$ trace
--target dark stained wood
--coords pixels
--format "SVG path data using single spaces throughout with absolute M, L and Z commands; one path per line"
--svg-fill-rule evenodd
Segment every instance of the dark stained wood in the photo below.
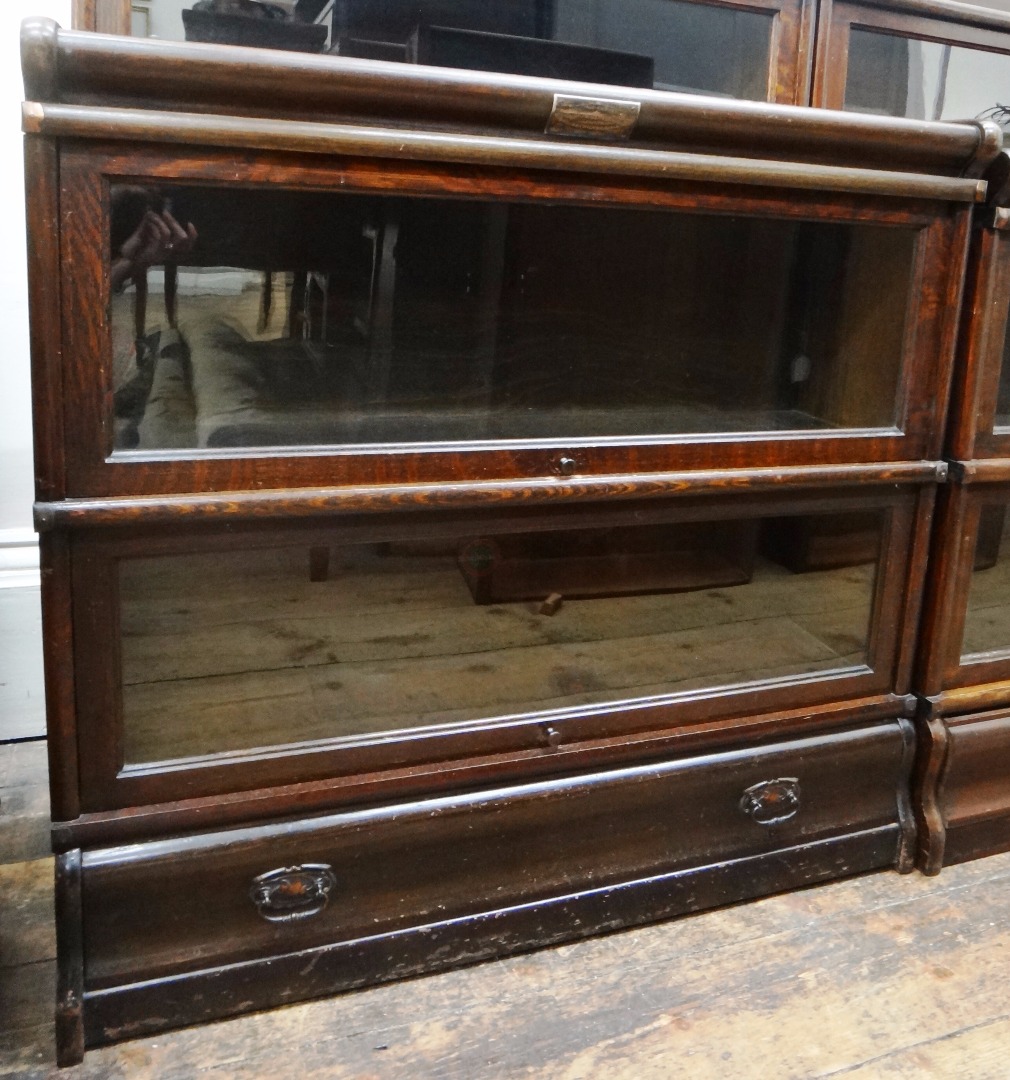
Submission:
M 46 726 L 52 815 L 55 820 L 68 820 L 78 816 L 80 805 L 77 744 L 75 685 L 73 658 L 73 622 L 70 571 L 69 539 L 65 533 L 55 533 L 40 538 L 41 591 L 45 631 L 43 646 L 46 698 Z
M 1005 459 L 1010 452 L 1010 437 L 993 431 L 1010 306 L 1010 235 L 1004 230 L 981 224 L 974 231 L 957 360 L 958 398 L 953 404 L 947 452 L 950 457 L 964 463 L 961 474 L 964 479 L 1000 479 L 999 469 L 994 471 L 993 459 Z
M 698 865 L 700 850 L 705 864 L 758 854 L 846 832 L 855 833 L 898 824 L 898 792 L 907 779 L 906 741 L 897 723 L 700 757 L 360 811 L 336 816 L 149 843 L 143 847 L 92 851 L 83 855 L 87 990 L 236 962 L 439 923 Z M 269 922 L 249 896 L 254 878 L 275 867 L 329 865 L 335 882 L 326 904 L 308 903 L 303 918 Z M 797 800 L 754 808 L 745 793 L 786 776 Z
M 615 180 L 565 186 L 540 178 L 483 171 L 472 175 L 412 165 L 404 173 L 373 163 L 327 165 L 290 159 L 271 161 L 266 172 L 221 155 L 208 175 L 206 158 L 132 154 L 107 157 L 100 167 L 67 151 L 61 164 L 65 289 L 65 346 L 74 360 L 68 369 L 67 452 L 74 495 L 109 495 L 366 484 L 438 483 L 558 475 L 562 458 L 573 459 L 577 475 L 669 471 L 671 467 L 695 470 L 926 459 L 937 456 L 943 438 L 938 426 L 947 402 L 956 320 L 952 307 L 959 297 L 968 230 L 967 210 L 957 209 L 929 218 L 934 205 L 811 195 L 808 200 L 770 191 L 754 197 L 728 189 L 615 186 Z M 643 200 L 633 204 L 830 219 L 929 226 L 920 231 L 916 284 L 909 291 L 901 402 L 897 403 L 901 428 L 771 438 L 761 432 L 743 433 L 730 442 L 723 438 L 571 440 L 562 445 L 537 445 L 531 441 L 433 444 L 420 455 L 391 444 L 339 448 L 305 447 L 292 454 L 219 452 L 110 453 L 112 439 L 104 392 L 92 373 L 105 369 L 109 352 L 108 326 L 96 323 L 94 312 L 104 310 L 104 265 L 98 258 L 105 229 L 102 175 L 137 175 L 138 171 L 151 176 L 294 184 L 333 190 L 404 190 L 444 194 L 447 184 L 470 196 L 554 197 L 573 202 Z
M 918 720 L 919 739 L 913 797 L 918 826 L 918 841 L 917 864 L 926 875 L 936 875 L 943 865 L 946 834 L 946 825 L 941 807 L 942 787 L 949 745 L 947 728 L 941 718 L 929 715 L 928 708 Z
M 227 112 L 304 118 L 315 111 L 325 116 L 396 117 L 399 123 L 417 124 L 425 115 L 449 124 L 544 132 L 557 94 L 629 100 L 628 88 L 382 62 L 174 42 L 138 41 L 59 31 L 60 101 L 70 104 L 132 100 L 172 108 L 224 106 Z M 838 154 L 897 168 L 912 159 L 963 172 L 978 157 L 989 159 L 998 151 L 996 126 L 937 124 L 805 111 L 779 106 L 636 89 L 631 96 L 642 103 L 635 136 L 645 143 L 669 141 L 684 149 L 724 150 L 735 145 L 760 146 L 787 159 L 825 161 Z
M 57 147 L 54 140 L 29 134 L 25 139 L 25 184 L 29 233 L 33 235 L 48 235 L 51 242 L 30 244 L 28 249 L 29 316 L 33 384 L 35 388 L 33 420 L 36 473 L 36 497 L 42 499 L 61 499 L 66 493 L 62 433 L 60 420 L 63 379 L 62 346 L 60 331 L 61 293 L 61 272 L 57 229 L 59 188 Z
M 1010 13 L 986 7 L 939 0 L 821 0 L 817 24 L 818 28 L 811 103 L 822 108 L 840 109 L 844 107 L 848 65 L 849 30 L 854 26 L 894 33 L 902 36 L 1006 52 L 1010 36 Z
M 176 1022 L 227 1014 L 270 999 L 248 995 L 249 977 L 263 981 L 268 969 L 281 973 L 279 982 L 261 981 L 264 993 L 313 996 L 380 978 L 399 977 L 436 967 L 469 962 L 488 956 L 485 930 L 492 932 L 495 954 L 718 903 L 764 891 L 785 865 L 792 884 L 894 863 L 900 846 L 895 793 L 905 781 L 905 743 L 894 726 L 885 726 L 725 756 L 564 783 L 551 781 L 517 800 L 502 790 L 456 802 L 419 803 L 390 815 L 380 810 L 339 819 L 306 823 L 296 829 L 250 830 L 179 846 L 169 842 L 130 852 L 96 852 L 86 861 L 85 920 L 117 919 L 117 933 L 95 933 L 88 962 L 88 1041 L 104 1041 L 164 1026 L 141 997 L 135 1010 L 119 969 L 145 960 L 146 971 L 204 971 L 192 980 L 177 977 L 147 985 L 166 1001 Z M 257 921 L 246 878 L 274 864 L 288 866 L 310 861 L 330 863 L 337 881 L 328 905 L 318 914 L 288 925 Z M 795 816 L 770 827 L 750 820 L 739 795 L 720 797 L 719 787 L 752 789 L 755 776 L 771 780 L 784 770 L 798 778 L 800 798 Z M 738 834 L 716 866 L 676 868 L 695 820 Z M 520 886 L 511 861 L 523 860 L 519 878 L 534 871 L 541 851 L 548 862 L 536 876 L 539 898 L 516 907 L 508 899 Z M 427 882 L 415 895 L 416 913 L 404 911 L 401 891 L 389 885 L 391 872 Z M 490 861 L 486 910 L 475 909 L 471 881 L 483 880 L 480 863 Z M 640 796 L 654 789 L 658 798 L 674 798 L 661 815 L 646 809 Z M 375 850 L 367 837 L 377 829 L 403 855 Z M 829 839 L 837 812 L 848 813 L 846 837 Z M 627 780 L 630 816 L 612 811 Z M 203 1001 L 195 1013 L 175 997 L 175 988 Z M 165 904 L 175 928 L 167 940 L 160 931 Z M 297 961 L 303 974 L 319 974 L 293 983 L 287 972 Z M 528 843 L 516 848 L 517 827 L 534 830 Z M 277 956 L 269 969 L 251 962 L 265 952 Z M 743 844 L 763 850 L 724 859 Z M 573 813 L 579 820 L 576 838 L 564 824 Z M 562 849 L 576 862 L 566 868 L 556 862 Z M 347 946 L 334 950 L 330 944 L 335 928 Z M 580 847 L 592 852 L 589 879 Z M 422 906 L 437 904 L 434 927 Z M 434 830 L 458 837 L 445 843 L 435 839 Z M 408 929 L 417 918 L 426 926 L 419 934 Z M 333 962 L 352 975 L 338 978 Z M 364 858 L 350 854 L 362 842 Z
M 195 1023 L 265 1007 L 278 999 L 301 1000 L 374 983 L 380 970 L 380 981 L 399 979 L 526 951 L 531 943 L 556 944 L 623 926 L 636 925 L 731 903 L 786 888 L 795 888 L 891 865 L 898 841 L 897 826 L 882 826 L 872 830 L 817 841 L 765 855 L 744 858 L 701 869 L 677 871 L 625 885 L 605 886 L 587 892 L 467 919 L 460 928 L 442 924 L 413 933 L 367 938 L 346 945 L 322 946 L 305 952 L 149 983 L 86 994 L 87 1045 L 96 1046 L 162 1029 L 165 1011 L 175 1023 Z
M 1002 812 L 984 821 L 986 749 L 1003 745 L 987 715 L 957 760 L 943 694 L 995 704 L 1010 683 L 998 657 L 963 665 L 958 655 L 969 557 L 984 501 L 1010 480 L 1005 462 L 942 461 L 952 382 L 964 415 L 966 381 L 989 362 L 954 363 L 973 210 L 1001 141 L 995 124 L 934 124 L 479 72 L 62 32 L 37 20 L 26 26 L 27 141 L 37 448 L 57 880 L 59 1061 L 76 1062 L 88 1045 L 462 964 L 883 866 L 937 870 L 954 828 L 989 830 L 950 851 L 992 848 Z M 831 284 L 840 252 L 863 269 L 830 296 L 860 317 L 816 343 L 811 356 L 856 355 L 856 370 L 817 376 L 801 393 L 830 403 L 839 423 L 821 430 L 408 443 L 125 452 L 115 446 L 109 264 L 110 188 L 123 182 L 169 185 L 584 208 L 598 206 L 832 227 L 841 238 L 821 267 L 784 266 L 775 281 L 812 272 Z M 673 526 L 697 538 L 704 523 L 742 523 L 731 576 L 711 576 L 706 551 L 690 550 L 681 578 L 664 566 L 660 592 L 685 588 L 682 625 L 660 625 L 635 593 L 644 581 L 590 584 L 621 608 L 619 633 L 591 626 L 576 643 L 605 675 L 598 687 L 550 683 L 551 649 L 573 650 L 573 639 L 552 640 L 576 602 L 556 588 L 553 611 L 488 634 L 490 662 L 467 675 L 467 700 L 444 703 L 456 669 L 434 661 L 463 654 L 479 622 L 457 564 L 462 541 Z M 276 547 L 294 548 L 301 617 L 342 586 L 354 609 L 328 634 L 349 650 L 322 663 L 366 665 L 356 687 L 384 677 L 393 689 L 353 698 L 342 682 L 319 690 L 305 716 L 245 710 L 236 726 L 234 704 L 312 666 L 283 633 L 268 641 L 241 596 L 218 610 L 213 573 L 194 574 L 196 561 L 248 571 Z M 760 564 L 758 520 L 809 514 L 884 523 L 877 553 L 804 581 L 802 560 Z M 384 584 L 403 612 L 359 604 L 339 553 L 354 545 L 438 553 L 466 604 L 412 605 L 401 571 L 384 566 Z M 776 17 L 768 95 L 804 100 L 812 61 L 813 3 L 753 0 Z M 639 118 L 627 143 L 544 134 L 558 93 L 629 102 Z M 803 383 L 804 331 L 771 280 L 741 298 L 713 297 L 713 317 L 787 327 L 778 345 L 795 358 L 787 377 Z M 762 603 L 780 587 L 810 601 L 792 628 L 805 645 L 775 669 Z M 220 716 L 209 703 L 197 742 L 167 695 L 201 676 L 224 679 Z M 187 573 L 208 622 L 176 671 L 162 646 L 192 612 L 169 610 Z M 450 612 L 445 646 L 405 644 L 400 629 Z M 156 600 L 130 587 L 160 555 L 177 560 Z M 692 678 L 687 665 L 714 642 L 745 656 Z M 535 678 L 521 694 L 500 674 L 520 654 Z M 734 605 L 719 589 L 748 579 L 773 585 Z M 864 226 L 887 234 L 876 288 Z M 125 723 L 133 686 L 148 694 L 139 735 Z M 305 276 L 317 266 L 273 264 L 268 252 L 250 267 Z M 804 621 L 840 598 L 826 631 Z M 726 358 L 721 393 L 750 356 Z M 309 324 L 312 306 L 294 298 L 288 319 Z M 761 274 L 760 258 L 745 252 L 741 282 Z M 250 601 L 277 608 L 281 592 L 262 587 Z M 990 272 L 973 253 L 972 297 Z M 405 703 L 406 664 L 424 686 Z M 862 408 L 889 395 L 896 382 L 893 413 Z M 502 286 L 486 244 L 478 265 Z M 951 792 L 967 810 L 947 828 Z M 870 414 L 883 426 L 844 428 Z
M 766 714 L 760 717 L 732 721 L 704 715 L 671 728 L 558 747 L 555 753 L 545 754 L 543 746 L 531 752 L 455 762 L 441 762 L 425 768 L 388 769 L 379 774 L 363 773 L 242 792 L 134 806 L 123 810 L 87 813 L 72 821 L 53 824 L 53 846 L 57 850 L 155 838 L 210 828 L 272 820 L 297 813 L 305 815 L 393 800 L 416 799 L 450 789 L 462 790 L 549 776 L 662 759 L 672 753 L 716 752 L 739 745 L 756 745 L 772 736 L 800 737 L 835 730 L 842 726 L 914 714 L 915 698 L 886 695 L 837 704 Z
M 672 496 L 759 492 L 783 489 L 799 491 L 829 485 L 837 487 L 918 483 L 934 478 L 947 467 L 942 463 L 909 461 L 868 465 L 805 466 L 611 476 L 474 483 L 397 485 L 333 488 L 316 491 L 234 491 L 217 494 L 148 498 L 69 499 L 36 503 L 35 524 L 41 533 L 58 528 L 185 524 L 219 520 L 248 521 L 271 517 L 306 518 L 344 514 L 469 507 L 537 506 L 543 504 L 668 498 Z
M 944 865 L 1010 849 L 1010 786 L 1006 781 L 1010 750 L 1010 719 L 1004 710 L 986 714 L 955 717 L 946 721 L 948 748 L 942 782 L 938 797 L 946 827 L 946 841 L 943 857 Z
M 59 28 L 53 20 L 42 18 L 30 18 L 24 20 L 21 27 L 21 49 L 22 69 L 26 98 L 30 100 L 50 100 L 57 96 L 57 43 Z M 28 194 L 30 200 L 31 192 L 29 185 Z
M 84 998 L 84 951 L 82 917 L 82 862 L 80 849 L 57 855 L 55 884 L 57 947 L 58 964 L 57 969 L 56 1030 L 57 1062 L 62 1066 L 77 1064 L 83 1059 L 85 1043 L 83 1018 Z
M 320 544 L 472 536 L 478 520 L 467 510 L 453 519 L 338 519 L 313 526 L 314 532 L 264 523 L 239 530 L 196 528 L 185 534 L 82 533 L 73 541 L 78 725 L 89 734 L 79 747 L 83 809 L 93 812 L 179 797 L 192 798 L 229 791 L 430 764 L 479 755 L 512 755 L 513 766 L 542 757 L 544 714 L 533 711 L 500 718 L 492 726 L 478 719 L 433 728 L 325 739 L 307 744 L 190 758 L 184 762 L 123 765 L 121 672 L 117 559 L 130 555 L 269 547 L 293 543 L 310 547 Z M 781 678 L 735 687 L 654 694 L 618 705 L 570 706 L 551 714 L 550 722 L 562 729 L 567 747 L 700 720 L 739 717 L 892 691 L 901 643 L 897 614 L 904 605 L 917 498 L 914 488 L 900 495 L 885 488 L 877 495 L 877 506 L 891 508 L 876 581 L 866 663 L 801 678 Z M 840 494 L 795 493 L 785 499 L 751 498 L 745 510 L 740 496 L 645 505 L 634 514 L 636 522 L 697 520 L 820 509 L 839 511 L 846 505 Z M 622 511 L 603 503 L 592 512 L 579 506 L 562 507 L 553 515 L 484 517 L 477 526 L 488 536 L 502 529 L 514 531 L 621 522 Z M 848 505 L 873 506 L 869 490 L 851 494 Z
M 203 1069 L 261 1078 L 287 1075 L 292 1060 L 340 1080 L 369 1075 L 388 1080 L 408 1074 L 417 1080 L 469 1080 L 493 1067 L 499 1074 L 551 1074 L 573 1068 L 627 1080 L 655 1071 L 714 1080 L 729 1070 L 814 1076 L 827 1066 L 866 1080 L 886 1070 L 894 1079 L 919 1080 L 925 1074 L 991 1080 L 1000 1075 L 1010 1041 L 1001 989 L 1008 936 L 1003 917 L 1010 855 L 953 866 L 934 879 L 872 873 L 677 920 L 414 981 L 408 981 L 91 1051 L 83 1076 L 128 1072 L 133 1080 L 186 1080 Z M 43 1024 L 9 1035 L 0 1045 L 2 1066 L 25 1080 L 47 1080 L 53 1068 L 52 1026 Z
M 936 488 L 924 486 L 920 491 L 911 548 L 909 554 L 909 570 L 903 608 L 899 621 L 901 644 L 895 674 L 895 688 L 902 693 L 912 693 L 918 688 L 915 679 L 915 672 L 930 569 L 930 545 L 933 527 L 936 496 Z
M 902 739 L 903 756 L 902 761 L 902 770 L 903 782 L 899 784 L 897 794 L 897 805 L 900 834 L 895 866 L 898 872 L 904 874 L 911 873 L 915 867 L 918 832 L 914 805 L 911 794 L 911 782 L 914 772 L 917 748 L 915 728 L 911 720 L 903 718 L 898 720 L 898 726 Z
M 697 180 L 731 185 L 746 184 L 856 194 L 876 194 L 976 203 L 985 200 L 987 188 L 985 180 L 955 177 L 922 176 L 911 173 L 855 169 L 829 165 L 783 162 L 625 147 L 569 145 L 507 137 L 432 132 L 188 113 L 152 113 L 141 110 L 31 103 L 24 110 L 24 130 L 53 137 L 109 138 L 122 140 L 353 156 L 367 155 L 382 160 L 434 161 L 488 167 L 518 167 L 678 180 Z
M 962 520 L 967 511 L 968 494 L 962 485 L 953 484 L 943 487 L 939 493 L 933 542 L 930 552 L 928 588 L 929 594 L 924 604 L 922 626 L 917 653 L 914 685 L 917 692 L 924 695 L 934 695 L 943 689 L 952 660 L 954 649 L 959 653 L 966 602 L 966 585 L 971 566 L 964 553 L 971 547 L 971 537 L 964 535 Z

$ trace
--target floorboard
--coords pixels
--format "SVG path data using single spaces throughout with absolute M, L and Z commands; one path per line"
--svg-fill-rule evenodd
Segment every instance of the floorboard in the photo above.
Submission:
M 42 664 L 40 589 L 28 587 L 0 588 L 0 743 L 13 740 L 44 737 L 46 731 Z

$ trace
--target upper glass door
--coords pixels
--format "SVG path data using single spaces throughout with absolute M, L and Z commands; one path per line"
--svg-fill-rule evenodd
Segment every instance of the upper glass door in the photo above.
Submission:
M 258 190 L 231 187 L 113 185 L 109 236 L 115 428 L 114 451 L 204 450 L 525 440 L 543 441 L 762 432 L 807 432 L 894 427 L 918 230 L 880 225 L 778 220 L 609 207 Z
M 1010 120 L 1010 14 L 962 5 L 921 10 L 911 3 L 900 5 L 900 10 L 890 10 L 871 3 L 843 2 L 826 4 L 820 17 L 818 52 L 815 63 L 813 105 L 924 120 L 992 119 L 1005 126 Z

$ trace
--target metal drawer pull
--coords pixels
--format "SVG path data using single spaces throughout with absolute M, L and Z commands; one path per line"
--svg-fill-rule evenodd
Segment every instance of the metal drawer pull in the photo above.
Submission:
M 259 915 L 270 922 L 291 922 L 311 917 L 322 911 L 327 905 L 330 893 L 337 883 L 330 865 L 324 864 L 302 864 L 296 866 L 276 869 L 260 875 L 253 879 L 249 895 Z
M 800 807 L 800 787 L 798 778 L 778 778 L 753 785 L 744 791 L 739 804 L 741 811 L 757 823 L 763 825 L 774 825 L 788 820 L 796 815 Z

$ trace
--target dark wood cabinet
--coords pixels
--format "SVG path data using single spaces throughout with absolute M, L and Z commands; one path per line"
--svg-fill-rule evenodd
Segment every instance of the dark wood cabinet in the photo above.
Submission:
M 944 864 L 1010 848 L 1005 746 L 1006 709 L 1010 702 L 1010 633 L 1003 622 L 1007 607 L 1001 582 L 1007 563 L 1007 509 L 1010 504 L 1010 364 L 1006 363 L 1010 314 L 1010 248 L 1007 241 L 1007 183 L 1010 161 L 1003 152 L 991 168 L 988 206 L 975 209 L 944 454 L 950 462 L 950 483 L 941 491 L 926 577 L 925 615 L 913 686 L 920 699 L 920 763 L 916 797 L 920 821 L 921 866 L 934 873 Z M 972 117 L 1007 124 L 1007 88 L 1010 83 L 1010 15 L 958 4 L 889 0 L 884 4 L 830 3 L 819 17 L 814 104 L 914 118 Z
M 943 455 L 964 278 L 973 218 L 1001 140 L 993 123 L 927 123 L 450 67 L 97 37 L 30 21 L 23 41 L 36 441 L 60 944 L 59 1056 L 142 1032 L 435 970 L 874 868 L 911 869 L 917 838 L 912 779 L 921 657 L 916 651 L 937 491 L 944 516 L 959 513 Z M 990 527 L 985 549 L 998 573 L 1000 540 Z
M 817 45 L 812 92 L 812 105 L 918 119 L 941 120 L 979 118 L 1006 122 L 1006 88 L 1010 81 L 1010 14 L 1002 10 L 941 0 L 822 0 L 817 19 Z

